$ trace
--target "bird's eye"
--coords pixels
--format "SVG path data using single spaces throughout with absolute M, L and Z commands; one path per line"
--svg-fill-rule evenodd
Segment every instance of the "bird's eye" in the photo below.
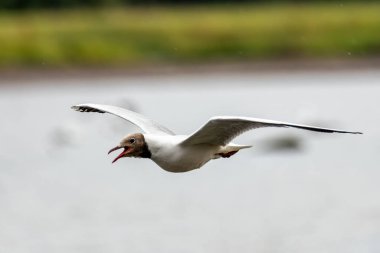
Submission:
M 136 139 L 132 138 L 128 141 L 133 144 L 135 141 L 135 140 Z

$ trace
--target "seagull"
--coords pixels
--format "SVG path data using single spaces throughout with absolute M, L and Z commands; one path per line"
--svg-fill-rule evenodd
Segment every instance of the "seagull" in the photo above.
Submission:
M 177 135 L 169 129 L 138 113 L 122 108 L 110 105 L 90 104 L 81 104 L 70 107 L 78 112 L 86 112 L 109 113 L 124 119 L 142 129 L 143 133 L 138 133 L 130 134 L 123 138 L 117 146 L 111 149 L 108 153 L 121 149 L 123 151 L 113 160 L 112 164 L 121 158 L 126 157 L 148 158 L 152 160 L 163 169 L 169 172 L 185 172 L 200 168 L 212 159 L 224 158 L 228 158 L 235 154 L 242 149 L 250 148 L 250 145 L 240 145 L 230 142 L 237 136 L 249 130 L 265 127 L 290 127 L 318 132 L 331 133 L 339 133 L 362 134 L 361 132 L 353 132 L 341 130 L 317 127 L 263 119 L 246 117 L 224 116 L 218 116 L 210 118 L 208 122 L 196 131 L 190 135 Z

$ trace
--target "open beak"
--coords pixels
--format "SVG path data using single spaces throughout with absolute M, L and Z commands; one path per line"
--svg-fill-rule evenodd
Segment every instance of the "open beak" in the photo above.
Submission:
M 111 149 L 108 153 L 109 154 L 114 151 L 119 149 L 124 148 L 124 149 L 112 162 L 112 163 L 116 162 L 116 161 L 124 156 L 130 152 L 130 149 L 127 147 L 122 147 L 118 146 L 116 147 Z

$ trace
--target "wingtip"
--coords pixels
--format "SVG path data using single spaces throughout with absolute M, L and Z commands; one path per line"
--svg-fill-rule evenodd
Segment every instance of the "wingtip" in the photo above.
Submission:
M 88 104 L 76 104 L 78 105 L 74 105 L 70 107 L 72 109 L 79 112 L 83 112 L 86 107 L 88 107 Z
M 354 134 L 363 134 L 363 132 L 359 132 L 347 131 L 340 131 L 338 132 L 336 131 L 331 133 L 339 133 Z
M 342 133 L 355 134 L 363 134 L 363 132 L 356 132 L 346 131 Z
M 76 110 L 74 111 L 82 112 L 81 107 L 81 105 L 75 105 L 70 107 L 72 108 L 70 109 Z

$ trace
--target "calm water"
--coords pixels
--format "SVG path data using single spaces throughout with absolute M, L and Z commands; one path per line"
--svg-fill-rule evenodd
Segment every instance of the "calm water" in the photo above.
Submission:
M 248 252 L 290 252 L 295 253 L 346 252 L 380 252 L 380 130 L 380 73 L 373 71 L 360 72 L 284 73 L 249 74 L 181 75 L 173 77 L 138 77 L 92 80 L 61 80 L 13 84 L 3 83 L 0 89 L 0 112 L 2 116 L 0 128 L 0 252 L 92 252 L 163 252 Z M 200 170 L 182 174 L 173 174 L 163 171 L 151 161 L 140 159 L 123 159 L 112 165 L 113 156 L 105 154 L 125 135 L 138 130 L 122 120 L 110 115 L 96 114 L 80 114 L 69 109 L 71 105 L 86 102 L 113 104 L 133 109 L 152 118 L 178 133 L 186 134 L 196 130 L 212 115 L 242 115 L 318 125 L 366 132 L 362 135 L 319 134 L 291 129 L 259 129 L 245 134 L 237 139 L 237 143 L 254 145 L 252 149 L 242 151 L 230 158 L 210 162 Z

